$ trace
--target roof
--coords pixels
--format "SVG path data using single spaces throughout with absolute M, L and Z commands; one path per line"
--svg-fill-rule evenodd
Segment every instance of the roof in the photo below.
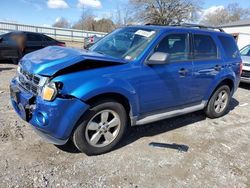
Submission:
M 221 25 L 221 27 L 226 28 L 227 27 L 231 27 L 246 26 L 250 26 L 250 18 L 246 19 L 244 19 L 237 21 L 226 24 Z

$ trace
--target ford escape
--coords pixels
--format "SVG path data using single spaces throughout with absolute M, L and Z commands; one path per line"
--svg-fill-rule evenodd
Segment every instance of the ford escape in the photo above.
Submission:
M 134 26 L 121 28 L 116 30 L 99 41 L 88 50 L 83 51 L 56 46 L 48 47 L 26 55 L 20 60 L 16 76 L 10 83 L 11 101 L 15 110 L 20 117 L 31 124 L 40 135 L 56 145 L 64 145 L 68 140 L 72 140 L 76 147 L 81 151 L 89 155 L 95 155 L 110 151 L 122 139 L 127 127 L 145 124 L 171 117 L 204 109 L 206 115 L 211 118 L 217 118 L 226 114 L 229 108 L 230 101 L 239 84 L 242 67 L 240 54 L 233 37 L 220 30 L 192 25 L 169 27 L 148 25 L 146 26 Z

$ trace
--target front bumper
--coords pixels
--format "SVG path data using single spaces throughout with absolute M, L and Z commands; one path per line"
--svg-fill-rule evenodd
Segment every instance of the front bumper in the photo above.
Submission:
M 30 123 L 36 130 L 39 134 L 49 142 L 57 145 L 61 145 L 65 144 L 68 140 L 77 122 L 80 118 L 83 113 L 90 107 L 80 100 L 76 98 L 65 99 L 57 97 L 54 101 L 46 101 L 42 100 L 40 96 L 34 96 L 26 91 L 20 87 L 15 79 L 13 79 L 10 84 L 11 98 L 11 102 L 17 114 L 24 120 Z
M 248 83 L 250 83 L 250 70 L 246 69 L 248 70 L 244 70 L 243 68 L 243 71 L 241 75 L 241 82 Z
M 250 83 L 250 78 L 242 77 L 241 78 L 241 82 L 246 83 Z

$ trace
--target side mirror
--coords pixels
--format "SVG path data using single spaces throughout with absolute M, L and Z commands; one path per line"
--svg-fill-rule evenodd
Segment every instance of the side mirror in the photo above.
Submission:
M 159 52 L 155 52 L 155 54 L 154 52 L 146 62 L 147 65 L 158 65 L 165 64 L 169 63 L 169 58 L 171 56 L 167 53 Z

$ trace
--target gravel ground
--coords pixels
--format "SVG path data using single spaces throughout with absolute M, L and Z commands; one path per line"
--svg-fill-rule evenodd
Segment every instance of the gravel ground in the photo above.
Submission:
M 26 122 L 22 121 L 14 112 L 10 104 L 8 87 L 10 79 L 15 75 L 16 66 L 9 64 L 0 64 L 0 170 L 0 187 L 123 187 L 250 187 L 250 85 L 241 85 L 231 103 L 231 111 L 226 116 L 214 120 L 206 118 L 202 112 L 198 112 L 139 127 L 133 128 L 116 150 L 104 155 L 90 157 L 78 152 L 71 146 L 60 148 L 43 142 Z M 167 148 L 149 146 L 152 142 L 170 144 Z

